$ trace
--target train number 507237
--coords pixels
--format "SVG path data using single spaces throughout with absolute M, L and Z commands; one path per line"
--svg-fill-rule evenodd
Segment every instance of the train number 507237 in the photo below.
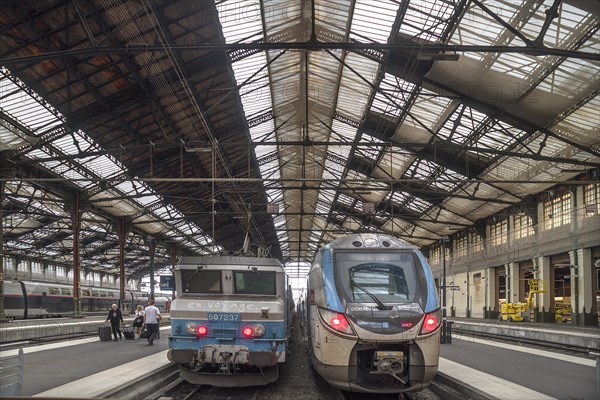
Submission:
M 208 313 L 208 320 L 211 321 L 215 321 L 234 322 L 239 322 L 240 320 L 240 314 L 236 313 Z

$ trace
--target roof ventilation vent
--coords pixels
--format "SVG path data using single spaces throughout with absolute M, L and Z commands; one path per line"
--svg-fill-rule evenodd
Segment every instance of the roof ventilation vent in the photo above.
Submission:
M 357 247 L 361 247 L 362 245 L 363 244 L 359 241 L 353 241 L 353 246 Z
M 390 243 L 387 241 L 383 241 L 382 244 L 384 247 L 390 247 Z

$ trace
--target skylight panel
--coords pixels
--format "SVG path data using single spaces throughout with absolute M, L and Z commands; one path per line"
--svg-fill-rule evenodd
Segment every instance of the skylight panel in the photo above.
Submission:
M 586 32 L 598 21 L 595 17 L 584 10 L 577 8 L 573 5 L 562 1 L 558 8 L 559 17 L 553 20 L 544 36 L 544 45 L 553 48 L 572 48 L 574 41 L 580 37 L 581 33 Z M 523 29 L 523 33 L 532 39 L 536 39 L 547 17 L 546 10 L 552 6 L 552 2 L 545 1 L 544 6 L 538 8 L 535 14 Z
M 405 207 L 412 211 L 416 213 L 423 213 L 431 207 L 432 207 L 432 204 L 422 199 L 417 196 L 412 196 L 412 198 L 405 205 Z
M 513 40 L 513 45 L 518 46 L 525 45 L 520 39 L 516 38 L 512 39 L 514 35 L 506 32 L 506 29 L 486 12 L 473 2 L 464 14 L 457 28 L 450 39 L 449 44 L 478 45 L 505 45 L 505 39 L 500 36 L 506 34 Z M 514 21 L 518 13 L 522 13 L 527 4 L 519 1 L 498 1 L 493 3 L 483 2 L 493 12 L 505 21 L 518 29 L 525 21 Z M 465 52 L 464 54 L 470 58 L 482 60 L 488 56 L 484 53 L 471 53 Z M 530 1 L 529 5 L 534 5 Z M 500 44 L 499 40 L 504 40 Z
M 330 54 L 323 52 L 318 52 L 312 54 L 309 58 L 309 71 L 311 72 L 309 77 L 308 94 L 310 100 L 323 105 L 328 106 L 335 103 L 335 82 L 337 82 L 339 71 L 339 63 L 331 58 Z M 336 50 L 339 58 L 342 51 Z
M 426 182 L 427 186 L 435 187 L 451 193 L 459 185 L 461 181 L 468 181 L 467 177 L 443 167 L 433 162 L 426 160 L 420 160 L 417 162 L 413 163 L 406 175 L 409 177 L 421 179 Z
M 301 4 L 298 2 L 288 2 L 290 1 L 283 2 L 280 0 L 263 0 L 265 20 L 270 24 L 277 23 L 297 21 L 301 15 Z
M 431 186 L 448 192 L 453 192 L 463 183 L 468 181 L 467 177 L 459 173 L 446 168 L 444 168 L 436 177 L 431 184 Z
M 348 22 L 351 3 L 346 0 L 316 0 L 315 3 L 316 23 L 318 26 L 317 33 L 319 40 L 327 41 L 335 41 L 339 38 L 345 36 Z M 326 31 L 333 31 L 337 38 L 334 37 Z M 322 37 L 320 37 L 325 34 L 327 35 L 327 40 Z
M 553 129 L 561 134 L 561 136 L 574 140 L 579 140 L 586 143 L 590 146 L 594 145 L 598 148 L 599 127 L 598 122 L 598 115 L 600 115 L 600 96 L 597 95 L 558 123 Z
M 344 204 L 348 206 L 350 206 L 354 203 L 355 199 L 345 194 L 341 193 L 340 193 L 337 200 L 338 203 Z
M 266 68 L 259 72 L 258 71 L 266 64 L 266 59 L 263 53 L 258 53 L 232 64 L 237 83 L 245 85 L 240 88 L 240 96 L 244 109 L 245 115 L 248 117 L 255 114 L 259 111 L 263 111 L 271 108 L 271 97 L 269 89 L 268 70 Z M 245 82 L 251 77 L 251 81 Z M 254 76 L 252 75 L 258 72 L 258 74 Z
M 324 215 L 328 214 L 331 210 L 331 207 L 333 203 L 334 195 L 332 191 L 325 191 L 320 192 L 319 196 L 319 200 L 317 202 L 316 209 L 317 213 Z
M 268 189 L 266 190 L 267 198 L 269 202 L 278 203 L 283 201 L 283 191 L 280 189 Z
M 571 58 L 564 61 L 537 86 L 538 89 L 553 93 L 565 98 L 572 99 L 588 87 L 591 82 L 600 82 L 600 70 L 597 63 L 590 62 L 586 60 L 574 59 Z
M 41 163 L 42 165 L 65 178 L 65 179 L 69 180 L 76 185 L 83 188 L 90 188 L 96 185 L 96 183 L 89 180 L 90 178 L 83 175 L 78 171 L 72 168 L 65 163 L 56 161 L 49 161 Z
M 135 185 L 134 187 L 133 181 L 125 180 L 121 182 L 119 182 L 116 186 L 115 184 L 116 189 L 120 191 L 122 193 L 131 195 L 136 193 L 137 195 L 138 191 Z
M 357 148 L 357 153 L 363 157 L 369 159 L 373 161 L 377 160 L 383 149 L 383 146 L 369 146 L 361 145 L 362 143 L 369 144 L 380 144 L 384 142 L 380 140 L 365 133 L 363 133 L 359 141 Z
M 325 162 L 325 168 L 323 172 L 322 178 L 328 180 L 338 180 L 342 178 L 343 174 L 343 167 L 331 160 L 327 159 Z M 340 182 L 331 182 L 331 186 L 338 186 Z
M 495 121 L 492 123 L 487 123 L 478 129 L 478 134 L 473 136 L 467 143 L 469 145 L 481 148 L 486 148 L 500 150 L 505 149 L 513 145 L 521 137 L 525 136 L 527 132 L 500 121 Z
M 352 24 L 350 30 L 350 39 L 360 42 L 387 43 L 390 36 L 392 26 L 395 20 L 398 7 L 397 3 L 390 1 L 357 0 L 354 9 L 352 17 Z
M 338 120 L 334 119 L 332 123 L 332 127 L 331 140 L 336 141 L 341 141 L 350 143 L 353 142 L 357 132 L 357 128 L 350 125 L 342 122 Z M 337 146 L 338 150 L 333 149 L 332 152 L 337 154 L 343 157 L 347 157 L 348 151 L 342 150 L 349 146 Z M 332 148 L 332 146 L 329 147 Z
M 343 73 L 340 84 L 337 107 L 337 112 L 355 121 L 360 121 L 363 115 L 372 90 L 370 85 L 373 85 L 376 78 L 379 67 L 379 63 L 375 62 L 355 53 L 349 53 L 345 60 L 349 68 L 344 67 Z
M 410 164 L 414 160 L 415 156 L 396 148 L 387 148 L 378 163 L 377 167 L 373 173 L 373 175 L 379 178 L 384 178 L 399 179 L 404 173 Z
M 386 73 L 380 85 L 380 90 L 376 94 L 371 109 L 392 117 L 396 117 L 403 113 L 408 103 L 412 96 L 415 89 L 415 85 L 390 74 Z
M 282 214 L 273 217 L 273 222 L 276 230 L 280 229 L 285 227 L 286 217 Z
M 247 42 L 262 39 L 262 18 L 260 5 L 254 0 L 230 0 L 228 1 L 217 2 L 216 6 L 226 43 L 236 43 L 242 41 Z
M 455 110 L 438 132 L 439 136 L 454 143 L 463 144 L 469 144 L 476 138 L 475 133 L 479 129 L 482 122 L 487 120 L 487 116 L 481 113 L 476 110 L 466 106 L 461 106 Z
M 444 117 L 448 106 L 452 100 L 438 95 L 425 89 L 422 89 L 416 100 L 411 107 L 407 116 L 403 123 L 404 124 L 408 124 L 422 128 L 425 127 L 433 131 L 440 118 Z
M 429 41 L 439 41 L 447 26 L 447 21 L 454 12 L 454 8 L 450 2 L 439 0 L 421 0 L 417 2 L 414 1 L 410 2 L 402 23 L 400 27 L 400 32 L 412 38 L 417 38 Z
M 535 68 L 539 67 L 540 59 L 538 58 L 521 54 L 507 53 L 499 55 L 498 59 L 493 64 L 491 69 L 499 71 L 521 79 L 529 80 L 531 72 L 535 70 Z M 550 65 L 549 59 L 545 61 Z
M 391 200 L 394 204 L 402 206 L 411 198 L 407 193 L 400 191 L 392 191 L 394 192 L 390 192 L 386 198 L 386 202 L 387 201 Z
M 23 125 L 31 130 L 35 134 L 39 134 L 51 128 L 59 125 L 63 123 L 64 119 L 56 110 L 35 94 L 31 95 L 27 93 L 9 77 L 10 73 L 8 69 L 0 66 L 0 109 L 4 110 L 7 114 L 12 116 L 16 119 Z M 23 86 L 25 85 L 21 82 L 17 82 Z

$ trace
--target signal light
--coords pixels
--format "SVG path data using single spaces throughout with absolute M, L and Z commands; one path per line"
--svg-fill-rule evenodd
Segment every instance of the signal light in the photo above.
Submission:
M 441 310 L 439 309 L 435 311 L 425 315 L 421 329 L 420 334 L 428 334 L 436 330 L 440 326 L 441 320 Z
M 208 332 L 208 328 L 205 326 L 201 326 L 203 325 L 199 326 L 198 326 L 196 331 L 197 331 L 198 336 L 205 336 Z
M 243 336 L 249 337 L 253 336 L 253 334 L 254 332 L 252 327 L 248 326 L 247 326 L 242 329 Z
M 265 334 L 266 330 L 264 325 L 260 324 L 256 324 L 251 326 L 246 326 L 242 328 L 242 334 L 246 337 L 257 337 L 262 336 Z

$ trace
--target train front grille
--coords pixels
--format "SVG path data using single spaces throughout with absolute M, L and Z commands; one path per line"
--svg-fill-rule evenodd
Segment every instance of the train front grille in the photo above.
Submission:
M 238 332 L 240 332 L 240 323 L 221 323 L 214 326 L 214 335 L 216 339 L 223 340 L 233 340 L 238 337 Z

